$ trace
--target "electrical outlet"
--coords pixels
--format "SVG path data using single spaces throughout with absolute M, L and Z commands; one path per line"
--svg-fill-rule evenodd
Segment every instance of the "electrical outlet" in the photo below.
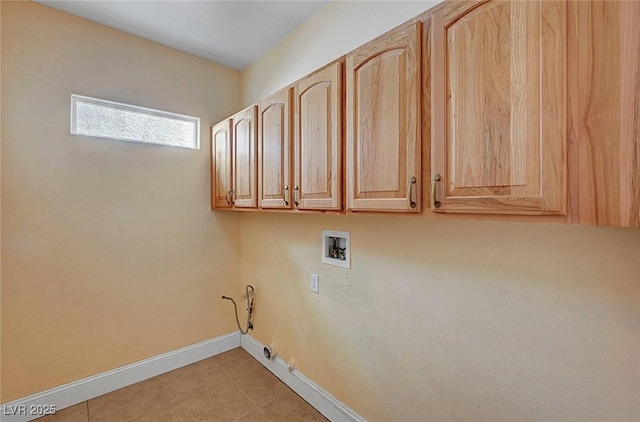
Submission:
M 319 293 L 319 278 L 318 274 L 311 274 L 311 291 L 315 293 Z

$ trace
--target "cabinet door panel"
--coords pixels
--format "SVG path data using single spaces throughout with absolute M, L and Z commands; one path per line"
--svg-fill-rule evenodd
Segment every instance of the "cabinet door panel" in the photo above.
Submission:
M 237 114 L 232 117 L 233 127 L 233 145 L 234 149 L 233 160 L 233 175 L 234 207 L 257 207 L 257 153 L 256 149 L 257 145 L 257 106 L 251 106 L 251 107 Z
M 441 175 L 436 185 L 438 206 L 432 201 L 434 211 L 540 214 L 564 214 L 566 209 L 566 37 L 566 6 L 564 2 L 544 1 L 491 1 L 469 10 L 449 15 L 446 8 L 433 15 L 432 80 L 433 131 L 432 136 L 432 175 Z
M 569 20 L 569 62 L 568 69 L 570 114 L 569 119 L 570 148 L 569 152 L 570 208 L 570 221 L 582 224 L 612 226 L 640 227 L 640 118 L 640 34 L 640 3 L 598 0 L 586 2 L 571 2 L 568 6 Z
M 212 202 L 212 208 L 227 208 L 231 207 L 230 194 L 232 183 L 231 139 L 232 133 L 231 120 L 226 120 L 213 126 L 211 131 L 212 141 L 211 152 L 212 156 L 211 162 L 212 166 L 211 170 Z
M 342 64 L 338 62 L 304 79 L 296 85 L 294 93 L 296 110 L 294 150 L 295 173 L 294 194 L 297 208 L 304 209 L 339 210 L 342 202 L 341 176 L 342 146 Z
M 420 210 L 420 176 L 421 152 L 420 129 L 420 66 L 421 54 L 420 22 L 392 31 L 349 54 L 347 61 L 347 209 L 415 212 Z
M 290 165 L 290 125 L 291 121 L 290 112 L 290 89 L 287 88 L 261 101 L 259 108 L 259 187 L 260 206 L 264 208 L 291 208 Z

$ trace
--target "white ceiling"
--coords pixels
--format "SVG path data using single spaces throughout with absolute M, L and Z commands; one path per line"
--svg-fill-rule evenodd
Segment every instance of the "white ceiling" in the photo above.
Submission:
M 126 1 L 84 0 L 80 1 L 36 0 L 37 2 L 140 37 L 237 69 L 242 69 L 260 57 L 274 45 L 328 2 L 328 0 L 298 1 L 258 1 L 230 0 L 216 1 L 212 0 Z

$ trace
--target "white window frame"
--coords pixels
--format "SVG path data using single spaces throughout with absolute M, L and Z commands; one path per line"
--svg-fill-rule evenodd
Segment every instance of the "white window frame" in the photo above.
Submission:
M 128 104 L 75 94 L 71 94 L 71 128 L 70 133 L 76 135 L 130 142 L 154 145 L 167 146 L 200 150 L 200 119 L 196 117 L 185 115 L 149 108 L 132 105 Z M 76 105 L 78 102 L 87 103 L 110 108 L 129 111 L 137 113 L 195 123 L 195 127 L 193 135 L 196 143 L 195 147 L 162 143 L 150 141 L 133 140 L 124 138 L 94 135 L 77 132 Z

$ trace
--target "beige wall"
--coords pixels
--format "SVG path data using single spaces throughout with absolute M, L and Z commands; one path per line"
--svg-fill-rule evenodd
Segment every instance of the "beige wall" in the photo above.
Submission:
M 239 218 L 235 215 L 209 212 L 209 125 L 239 109 L 239 72 L 30 2 L 2 2 L 2 21 L 2 392 L 1 403 L 236 330 L 229 305 L 219 300 L 220 294 L 236 292 L 239 286 Z M 70 93 L 83 94 L 201 117 L 201 147 L 200 151 L 87 138 L 69 135 Z
M 299 370 L 370 421 L 474 420 L 637 421 L 640 414 L 640 230 L 599 228 L 546 223 L 524 223 L 434 219 L 394 216 L 341 216 L 244 213 L 241 222 L 241 280 L 256 287 L 255 337 L 264 344 L 274 342 L 283 359 L 294 359 Z M 414 15 L 393 19 L 404 3 L 372 3 L 332 2 L 243 73 L 243 102 L 247 104 L 274 91 L 388 29 L 376 18 L 389 15 L 391 27 Z M 348 270 L 321 264 L 321 229 L 351 231 L 352 268 Z M 320 274 L 320 295 L 309 292 L 309 274 Z
M 256 286 L 255 337 L 264 344 L 275 342 L 279 354 L 286 360 L 293 358 L 301 371 L 370 421 L 474 420 L 491 421 L 501 420 L 632 421 L 640 416 L 640 282 L 640 230 L 595 228 L 546 223 L 520 223 L 441 220 L 408 217 L 247 214 L 242 216 L 242 281 Z M 322 229 L 350 231 L 352 269 L 348 270 L 320 263 Z M 320 274 L 320 295 L 309 292 L 309 273 Z
M 477 421 L 516 420 L 633 421 L 640 415 L 640 283 L 640 231 L 629 229 L 593 228 L 547 223 L 522 223 L 439 220 L 406 217 L 248 214 L 242 215 L 242 281 L 256 287 L 255 337 L 265 345 L 275 341 L 279 355 L 288 360 L 293 358 L 299 370 L 370 421 L 472 420 Z M 321 230 L 345 230 L 351 232 L 351 271 L 321 264 Z M 309 274 L 320 274 L 320 295 L 309 291 Z

